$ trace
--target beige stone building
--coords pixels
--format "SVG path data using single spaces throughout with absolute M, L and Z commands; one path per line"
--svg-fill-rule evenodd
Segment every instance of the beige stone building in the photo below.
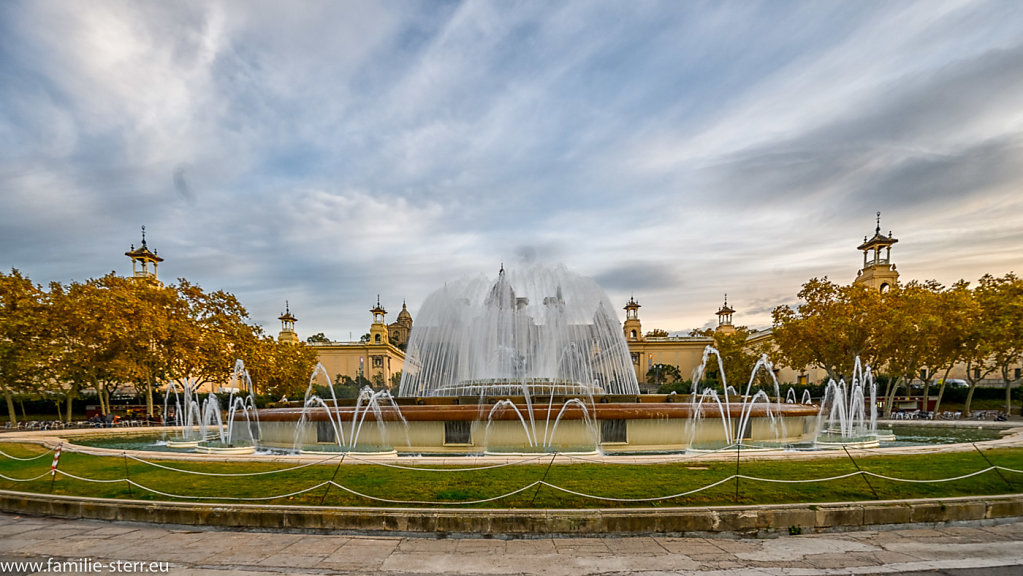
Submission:
M 412 317 L 404 304 L 396 322 L 389 325 L 385 322 L 386 312 L 378 298 L 376 305 L 370 310 L 372 317 L 368 341 L 307 343 L 318 352 L 319 361 L 334 381 L 339 375 L 358 380 L 360 376 L 365 378 L 376 387 L 392 388 L 396 383 L 391 381 L 403 368 L 405 356 L 403 348 L 407 343 L 412 326 Z M 290 327 L 293 332 L 293 319 Z M 282 324 L 282 336 L 284 332 Z

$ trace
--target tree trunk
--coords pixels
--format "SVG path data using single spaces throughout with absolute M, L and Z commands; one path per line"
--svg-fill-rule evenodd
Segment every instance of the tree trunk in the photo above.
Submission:
M 71 424 L 72 420 L 72 404 L 74 395 L 69 393 L 66 399 L 67 403 L 66 412 L 67 417 L 66 422 L 67 424 Z
M 107 413 L 106 408 L 104 401 L 103 391 L 103 387 L 97 378 L 93 377 L 92 380 L 93 387 L 96 391 L 100 407 L 100 412 L 103 416 Z
M 890 394 L 886 398 L 884 415 L 886 419 L 890 419 L 891 414 L 893 407 L 894 399 L 900 386 L 901 386 L 902 376 L 900 376 L 895 379 L 894 384 L 891 385 Z
M 56 419 L 59 421 L 63 421 L 63 418 L 61 410 L 61 402 L 58 398 L 58 400 L 55 400 L 55 404 L 58 418 Z
M 13 399 L 13 395 L 10 388 L 4 387 L 4 393 L 7 404 L 10 422 L 12 427 L 16 426 L 18 422 L 16 411 Z
M 146 408 L 148 417 L 152 417 L 154 414 L 153 399 L 153 379 L 148 377 L 146 381 L 147 391 L 146 402 L 147 406 Z
M 109 398 L 109 394 L 107 389 L 107 385 L 105 382 L 97 386 L 97 388 L 100 404 L 100 410 L 103 415 L 110 413 Z
M 942 379 L 942 383 L 940 387 L 937 400 L 935 406 L 935 414 L 939 411 L 948 376 L 952 368 L 951 364 L 945 371 Z
M 1008 363 L 1001 365 L 1001 373 L 1006 389 L 1006 416 L 1012 415 L 1011 393 L 1015 380 L 1010 377 L 1010 365 Z M 1021 410 L 1021 414 L 1023 414 L 1023 410 Z
M 1005 378 L 1006 402 L 1006 416 L 1011 415 L 1011 411 L 1012 407 L 1011 402 L 1011 398 L 1012 382 Z
M 929 396 L 929 392 L 931 379 L 924 380 L 923 395 L 923 409 L 928 412 Z
M 976 386 L 976 382 L 971 382 L 970 386 L 964 406 L 963 414 L 964 418 L 969 418 L 971 414 L 971 407 L 972 399 Z
M 28 420 L 23 398 L 19 398 L 18 402 L 21 409 L 22 416 L 23 420 L 27 421 Z
M 891 403 L 889 399 L 889 396 L 891 392 L 892 384 L 892 378 L 887 378 L 886 385 L 884 393 L 882 397 L 884 400 L 884 406 L 883 417 L 886 419 L 890 418 L 891 412 Z

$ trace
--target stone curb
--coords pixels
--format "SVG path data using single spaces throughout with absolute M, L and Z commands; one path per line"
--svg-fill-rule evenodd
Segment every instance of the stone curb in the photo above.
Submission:
M 0 490 L 0 512 L 52 517 L 308 533 L 353 533 L 399 535 L 438 535 L 517 538 L 564 536 L 642 535 L 701 536 L 712 534 L 763 536 L 779 534 L 858 530 L 895 525 L 938 525 L 963 522 L 1006 521 L 1023 517 L 1023 494 L 975 497 L 812 504 L 642 509 L 527 510 L 523 509 L 350 508 L 299 506 L 158 502 L 49 495 Z

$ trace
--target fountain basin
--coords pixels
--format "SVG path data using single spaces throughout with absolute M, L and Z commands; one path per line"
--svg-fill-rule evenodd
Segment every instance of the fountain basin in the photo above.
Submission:
M 599 395 L 589 400 L 558 398 L 527 402 L 524 397 L 433 397 L 426 399 L 403 399 L 396 405 L 374 410 L 355 405 L 316 409 L 282 408 L 260 410 L 261 445 L 286 449 L 298 445 L 305 451 L 315 450 L 316 445 L 360 451 L 395 451 L 399 454 L 460 454 L 557 452 L 650 453 L 684 451 L 692 447 L 723 443 L 730 425 L 731 437 L 740 437 L 735 431 L 744 415 L 749 419 L 741 437 L 745 443 L 765 442 L 791 444 L 813 441 L 818 407 L 788 404 L 720 405 L 706 403 L 695 405 L 684 396 L 632 395 L 624 397 Z

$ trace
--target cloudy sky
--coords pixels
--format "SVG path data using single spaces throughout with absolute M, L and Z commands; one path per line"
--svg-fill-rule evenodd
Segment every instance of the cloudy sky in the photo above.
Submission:
M 256 321 L 275 333 L 285 300 L 290 301 L 302 338 L 319 331 L 340 340 L 366 333 L 377 293 L 393 319 L 405 299 L 414 317 L 428 294 L 449 281 L 537 262 L 558 263 L 597 280 L 617 306 L 636 295 L 645 329 L 685 330 L 710 325 L 726 291 L 738 324 L 767 327 L 771 307 L 793 301 L 801 284 L 815 275 L 850 283 L 862 259 L 856 247 L 875 227 L 875 212 L 900 241 L 892 254 L 904 279 L 974 280 L 984 273 L 1023 272 L 1023 6 L 1018 1 L 678 2 L 107 2 L 14 1 L 0 2 L 0 269 L 19 268 L 37 282 L 81 280 L 131 269 L 125 253 L 146 225 L 148 245 L 166 259 L 159 271 L 164 281 L 179 277 L 237 294 Z

